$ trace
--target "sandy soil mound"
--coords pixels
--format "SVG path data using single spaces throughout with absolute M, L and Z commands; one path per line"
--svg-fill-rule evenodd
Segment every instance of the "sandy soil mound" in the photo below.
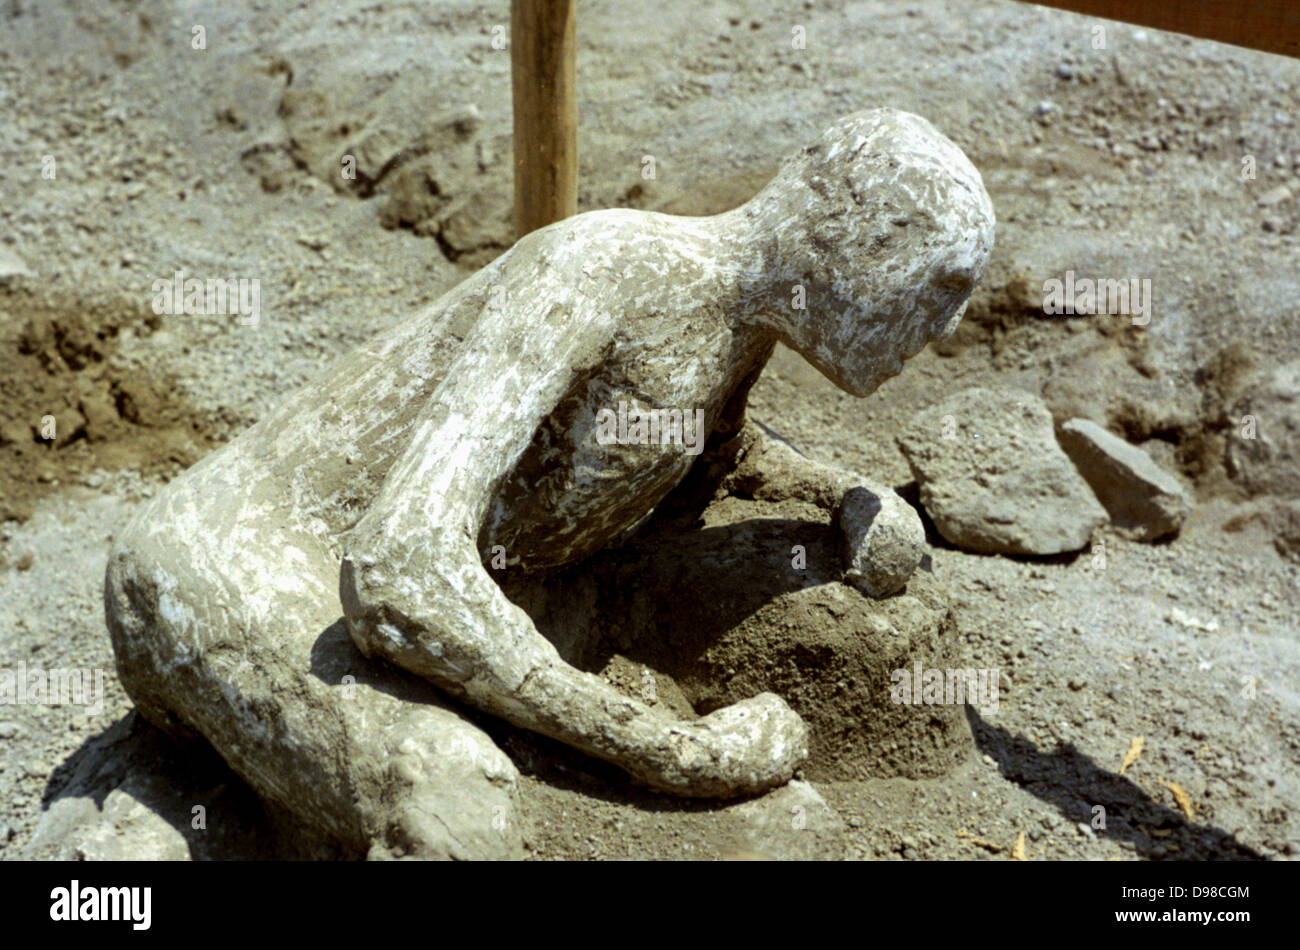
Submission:
M 190 407 L 164 375 L 153 376 L 112 360 L 123 332 L 146 336 L 161 325 L 160 318 L 131 300 L 98 301 L 54 295 L 39 296 L 19 291 L 0 295 L 0 453 L 0 519 L 26 519 L 37 501 L 68 482 L 97 484 L 91 473 L 97 469 L 130 469 L 145 477 L 169 477 L 187 468 L 219 443 L 203 414 Z

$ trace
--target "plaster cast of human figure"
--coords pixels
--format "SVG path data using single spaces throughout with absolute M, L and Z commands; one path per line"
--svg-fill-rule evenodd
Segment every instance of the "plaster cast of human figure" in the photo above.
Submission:
M 918 116 L 878 109 L 844 119 L 786 162 L 775 179 L 747 204 L 715 217 L 685 218 L 631 210 L 592 211 L 536 231 L 423 311 L 363 345 L 244 434 L 169 485 L 119 538 L 110 560 L 105 598 L 123 681 L 148 718 L 202 731 L 264 794 L 276 793 L 275 730 L 240 704 L 240 676 L 256 676 L 254 651 L 272 657 L 276 642 L 342 614 L 360 651 L 414 672 L 461 702 L 609 761 L 652 787 L 683 796 L 722 797 L 756 792 L 786 782 L 807 754 L 807 729 L 782 699 L 767 693 L 691 721 L 679 721 L 566 664 L 493 580 L 486 559 L 503 554 L 511 567 L 535 572 L 570 564 L 614 543 L 642 520 L 686 474 L 696 457 L 678 444 L 609 443 L 596 437 L 601 410 L 701 410 L 708 432 L 739 426 L 744 396 L 778 341 L 799 352 L 839 387 L 856 396 L 869 395 L 927 343 L 952 333 L 989 256 L 995 221 L 980 177 L 959 149 Z M 207 669 L 192 687 L 204 695 L 180 711 L 151 682 Z M 275 716 L 292 716 L 298 685 L 284 687 Z M 765 438 L 751 423 L 743 434 L 748 457 Z M 331 756 L 326 743 L 291 755 Z

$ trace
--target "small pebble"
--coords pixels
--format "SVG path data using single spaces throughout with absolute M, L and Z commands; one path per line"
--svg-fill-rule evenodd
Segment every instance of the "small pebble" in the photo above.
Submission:
M 1258 198 L 1258 204 L 1262 207 L 1270 207 L 1287 202 L 1293 197 L 1290 189 L 1284 185 L 1280 185 L 1266 192 Z

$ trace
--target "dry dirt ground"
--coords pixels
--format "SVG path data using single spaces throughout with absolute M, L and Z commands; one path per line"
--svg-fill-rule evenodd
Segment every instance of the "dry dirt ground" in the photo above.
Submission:
M 950 611 L 962 665 L 998 668 L 1003 689 L 997 714 L 965 713 L 973 737 L 941 771 L 813 768 L 806 774 L 831 811 L 780 801 L 755 819 L 753 804 L 687 805 L 630 789 L 617 771 L 497 723 L 490 728 L 520 768 L 527 850 L 534 858 L 763 856 L 934 859 L 1288 859 L 1300 854 L 1299 568 L 1274 542 L 1273 498 L 1250 494 L 1222 463 L 1232 431 L 1220 409 L 1250 373 L 1300 358 L 1300 62 L 1110 23 L 1099 48 L 1094 20 L 1009 2 L 599 0 L 579 4 L 581 210 L 621 205 L 693 214 L 721 211 L 752 195 L 784 157 L 842 114 L 884 104 L 920 113 L 960 145 L 982 173 L 999 217 L 994 263 L 958 336 L 910 361 L 902 374 L 863 402 L 841 394 L 791 352 L 780 351 L 753 394 L 753 413 L 806 453 L 905 487 L 911 476 L 894 440 L 918 411 L 962 386 L 1013 386 L 1041 394 L 1058 418 L 1083 414 L 1142 444 L 1196 494 L 1195 514 L 1175 541 L 1150 546 L 1102 531 L 1105 556 L 1016 559 L 962 553 L 932 535 L 929 568 L 912 583 Z M 107 697 L 97 714 L 66 706 L 0 706 L 0 856 L 20 857 L 53 805 L 65 824 L 92 818 L 121 789 L 179 830 L 194 858 L 321 854 L 255 797 L 210 751 L 174 747 L 135 718 L 115 676 L 99 598 L 108 544 L 141 500 L 351 346 L 437 296 L 509 244 L 509 53 L 492 45 L 509 7 L 501 2 L 5 0 L 0 6 L 0 583 L 0 666 L 103 669 Z M 1044 317 L 1038 287 L 1063 273 L 1152 280 L 1153 316 L 1144 329 L 1115 317 Z M 152 282 L 176 273 L 260 281 L 260 319 L 154 314 Z M 687 603 L 736 588 L 736 579 L 701 574 Z M 118 810 L 120 854 L 134 849 L 130 809 Z M 194 805 L 208 809 L 207 831 L 189 827 Z M 339 155 L 356 157 L 355 179 L 339 174 Z M 55 418 L 55 438 L 39 438 L 44 416 Z M 804 632 L 772 629 L 779 646 Z

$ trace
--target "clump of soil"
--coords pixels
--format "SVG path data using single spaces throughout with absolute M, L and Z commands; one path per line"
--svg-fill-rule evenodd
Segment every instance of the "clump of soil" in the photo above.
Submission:
M 709 713 L 762 692 L 780 694 L 810 727 L 810 755 L 802 774 L 814 781 L 859 780 L 876 777 L 935 777 L 947 774 L 973 755 L 973 742 L 962 699 L 923 703 L 918 684 L 916 702 L 900 702 L 896 689 L 903 671 L 910 680 L 920 669 L 946 671 L 968 668 L 952 610 L 932 580 L 922 571 L 896 596 L 877 601 L 840 582 L 841 567 L 828 514 L 804 502 L 771 503 L 718 494 L 702 512 L 674 508 L 673 498 L 624 548 L 602 552 L 580 566 L 548 575 L 541 585 L 504 577 L 504 588 L 569 661 L 598 674 L 626 693 L 683 719 Z
M 57 295 L 39 295 L 23 290 L 7 290 L 0 298 L 0 520 L 26 520 L 37 500 L 66 483 L 84 478 L 96 469 L 132 469 L 144 476 L 172 476 L 195 462 L 217 443 L 203 417 L 192 408 L 166 379 L 142 374 L 133 368 L 112 364 L 121 332 L 129 326 L 147 334 L 158 328 L 161 319 L 149 311 L 117 301 L 81 301 Z
M 388 229 L 407 228 L 418 236 L 434 238 L 446 259 L 468 268 L 483 266 L 513 243 L 512 192 L 508 140 L 483 134 L 483 118 L 474 106 L 453 107 L 431 117 L 424 114 L 423 98 L 401 83 L 371 103 L 354 101 L 355 90 L 337 89 L 335 77 L 326 77 L 319 86 L 308 81 L 283 90 L 277 113 L 285 131 L 283 141 L 257 143 L 242 154 L 243 167 L 269 192 L 278 192 L 301 174 L 310 174 L 340 193 L 362 200 L 379 199 L 379 223 Z

